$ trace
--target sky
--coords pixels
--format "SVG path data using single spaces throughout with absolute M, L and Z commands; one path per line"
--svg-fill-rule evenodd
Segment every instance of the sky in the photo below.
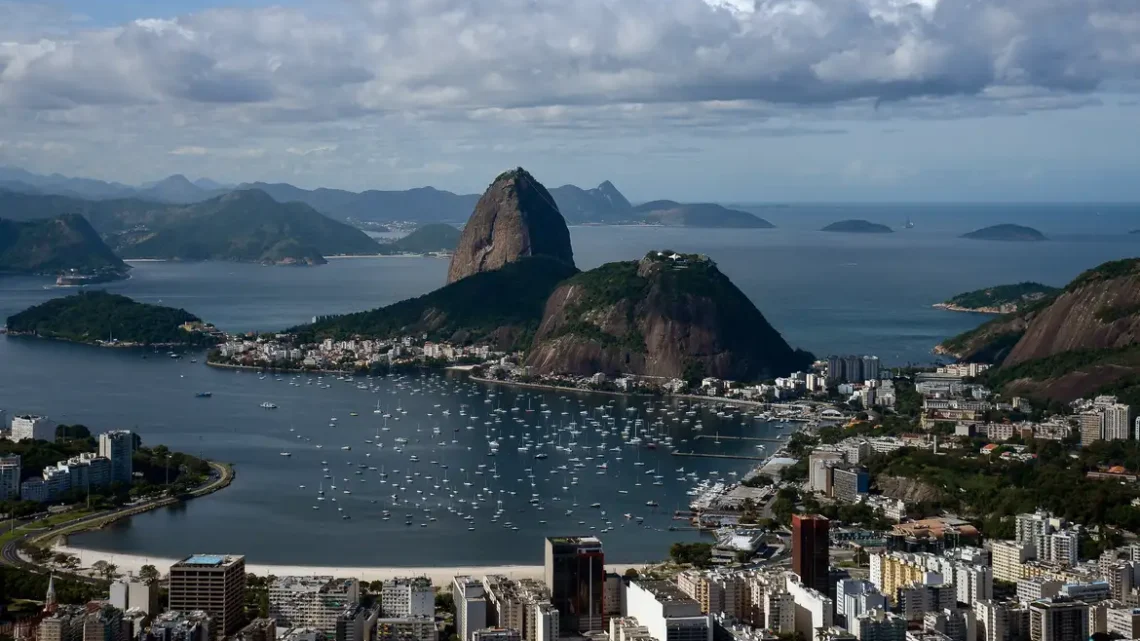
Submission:
M 523 165 L 545 184 L 592 186 L 610 179 L 633 201 L 663 198 L 728 202 L 895 201 L 1140 201 L 1140 3 L 1136 0 L 371 0 L 0 0 L 0 165 L 137 184 L 177 173 L 229 183 L 264 181 L 352 189 L 400 189 L 429 185 L 464 193 L 479 192 L 503 169 Z

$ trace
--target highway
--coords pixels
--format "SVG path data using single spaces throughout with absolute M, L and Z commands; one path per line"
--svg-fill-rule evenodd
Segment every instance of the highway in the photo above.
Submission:
M 26 540 L 33 543 L 64 535 L 71 534 L 95 527 L 100 527 L 116 520 L 176 503 L 178 499 L 171 497 L 164 497 L 142 503 L 138 503 L 92 514 L 43 529 L 30 530 L 22 536 L 7 542 L 0 550 L 0 563 L 33 572 L 43 572 L 47 570 L 21 558 L 18 552 L 20 543 Z M 234 475 L 231 467 L 210 461 L 212 472 L 208 480 L 202 485 L 189 493 L 189 498 L 195 498 L 207 495 L 225 487 L 232 481 Z M 77 574 L 57 572 L 63 576 L 79 581 L 92 584 L 101 584 L 102 580 Z M 31 519 L 19 527 L 35 521 Z

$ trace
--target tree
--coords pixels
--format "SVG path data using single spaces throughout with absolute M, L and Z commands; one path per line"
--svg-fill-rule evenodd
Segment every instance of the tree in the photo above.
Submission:
M 146 564 L 141 567 L 139 573 L 139 577 L 144 583 L 153 584 L 159 580 L 159 573 L 156 567 L 150 564 Z
M 113 580 L 119 576 L 118 571 L 117 565 L 108 563 L 102 572 L 105 579 L 109 580 Z
M 634 579 L 638 577 L 640 572 L 635 568 L 629 568 L 623 573 L 626 578 Z

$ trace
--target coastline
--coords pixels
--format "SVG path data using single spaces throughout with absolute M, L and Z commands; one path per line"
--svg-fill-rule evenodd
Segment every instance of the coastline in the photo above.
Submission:
M 251 563 L 247 561 L 246 572 L 260 576 L 331 576 L 339 578 L 357 578 L 363 581 L 387 580 L 400 577 L 427 576 L 438 587 L 447 586 L 455 575 L 481 576 L 485 574 L 502 574 L 516 580 L 526 578 L 539 579 L 543 577 L 544 569 L 543 565 L 510 565 L 422 567 L 316 566 Z M 71 554 L 79 558 L 82 567 L 88 568 L 100 560 L 116 565 L 121 573 L 138 573 L 142 566 L 147 564 L 154 565 L 163 575 L 168 567 L 180 559 L 136 554 L 106 552 L 63 544 L 52 547 L 53 551 Z M 629 568 L 643 568 L 646 564 L 607 564 L 606 569 L 620 574 Z M 187 555 L 198 551 L 187 550 Z
M 138 343 L 124 342 L 108 343 L 100 341 L 91 342 L 74 340 L 68 338 L 40 335 L 33 332 L 13 331 L 3 328 L 3 333 L 15 337 L 25 337 L 43 340 L 70 343 L 80 345 L 84 345 L 101 348 L 122 349 L 147 349 L 151 348 L 162 349 L 172 349 L 176 348 L 192 350 L 203 349 L 209 349 L 209 345 L 198 345 L 187 343 Z
M 983 314 L 1000 315 L 1006 313 L 995 307 L 968 308 L 948 303 L 937 303 L 932 305 L 933 308 L 956 312 L 975 313 Z M 1015 309 L 1008 313 L 1016 313 Z

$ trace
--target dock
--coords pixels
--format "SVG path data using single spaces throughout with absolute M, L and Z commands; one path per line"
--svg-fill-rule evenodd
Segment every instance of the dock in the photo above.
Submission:
M 671 454 L 674 456 L 706 458 L 731 459 L 740 460 L 765 461 L 767 457 L 758 456 L 738 455 L 687 452 L 673 451 Z
M 691 439 L 695 441 L 705 439 L 721 440 L 746 441 L 768 443 L 783 443 L 788 439 L 784 438 L 772 438 L 756 437 L 732 436 L 698 434 Z

